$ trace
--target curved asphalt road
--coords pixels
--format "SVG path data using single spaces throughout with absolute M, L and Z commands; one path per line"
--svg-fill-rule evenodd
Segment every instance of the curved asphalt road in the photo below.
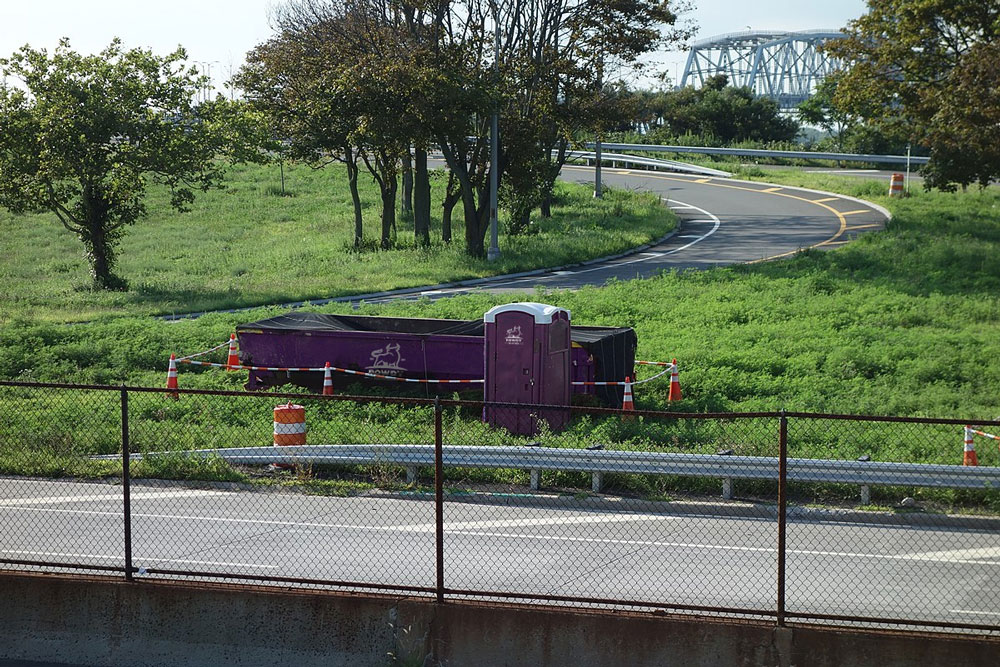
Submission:
M 655 276 L 666 270 L 705 269 L 729 264 L 757 262 L 787 256 L 805 248 L 833 249 L 848 242 L 864 232 L 882 228 L 889 214 L 873 204 L 839 195 L 755 182 L 639 170 L 605 168 L 602 173 L 603 182 L 610 186 L 655 193 L 679 216 L 679 229 L 663 240 L 636 253 L 568 268 L 516 276 L 503 276 L 456 286 L 419 288 L 378 295 L 358 295 L 349 300 L 373 303 L 424 297 L 434 299 L 470 292 L 509 292 L 530 290 L 538 286 L 547 289 L 573 289 L 588 285 L 602 285 L 610 279 L 625 280 Z M 593 168 L 566 166 L 561 176 L 566 180 L 588 184 L 593 184 Z

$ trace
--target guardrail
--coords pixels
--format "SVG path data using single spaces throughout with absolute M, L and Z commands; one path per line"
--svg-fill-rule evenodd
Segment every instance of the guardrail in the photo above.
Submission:
M 723 480 L 722 498 L 731 499 L 733 479 L 778 480 L 780 460 L 776 457 L 753 457 L 718 454 L 698 454 L 590 449 L 565 449 L 522 446 L 444 446 L 442 450 L 442 464 L 446 467 L 523 469 L 531 472 L 531 490 L 538 490 L 542 470 L 591 473 L 593 492 L 601 492 L 605 473 L 719 478 Z M 787 463 L 787 480 L 797 482 L 852 484 L 860 487 L 862 504 L 870 503 L 870 486 L 897 486 L 948 489 L 1000 489 L 1000 468 L 909 463 L 788 458 Z M 291 447 L 266 446 L 192 450 L 184 453 L 191 456 L 218 456 L 230 463 L 243 465 L 282 464 L 329 464 L 333 465 L 390 464 L 406 467 L 408 484 L 416 480 L 418 467 L 435 466 L 435 447 L 431 445 L 403 444 L 353 445 L 311 445 Z M 143 454 L 131 454 L 132 461 L 141 459 Z M 114 460 L 118 456 L 94 457 Z
M 724 148 L 662 145 L 608 143 L 602 143 L 602 148 L 617 151 L 666 152 L 734 156 L 797 159 L 814 159 L 893 164 L 923 165 L 929 163 L 929 158 L 916 156 L 860 154 L 802 151 L 787 151 L 756 149 Z M 587 143 L 587 148 L 594 148 L 597 144 Z
M 602 152 L 601 159 L 602 163 L 609 162 L 614 163 L 619 162 L 678 172 L 725 178 L 732 178 L 732 173 L 716 169 L 694 165 L 678 161 Z M 590 161 L 597 159 L 597 154 L 593 152 L 577 151 L 570 151 L 566 153 L 568 159 L 584 159 Z

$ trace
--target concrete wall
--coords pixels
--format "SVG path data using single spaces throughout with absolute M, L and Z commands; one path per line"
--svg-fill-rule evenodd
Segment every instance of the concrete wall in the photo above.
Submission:
M 561 609 L 454 602 L 438 605 L 433 600 L 179 582 L 125 582 L 121 579 L 14 573 L 0 576 L 0 659 L 51 661 L 87 665 L 169 666 L 178 665 L 293 665 L 297 667 L 394 664 L 392 654 L 403 664 L 446 664 L 453 667 L 488 665 L 628 665 L 635 666 L 798 665 L 816 667 L 839 665 L 963 665 L 998 665 L 1000 641 L 927 634 L 846 631 L 798 626 L 779 630 L 766 623 L 599 611 L 575 612 Z

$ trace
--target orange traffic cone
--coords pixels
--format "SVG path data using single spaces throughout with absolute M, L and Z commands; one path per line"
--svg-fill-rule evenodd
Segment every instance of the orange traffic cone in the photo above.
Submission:
M 322 395 L 333 395 L 334 391 L 333 390 L 332 373 L 329 362 L 326 362 L 325 366 Z
M 965 431 L 964 440 L 964 445 L 963 466 L 978 466 L 978 461 L 976 452 L 974 447 L 973 434 L 973 430 L 967 425 L 964 430 Z
M 671 375 L 668 398 L 668 401 L 678 401 L 682 399 L 682 394 L 680 384 L 676 357 L 672 361 Z
M 236 334 L 232 333 L 230 338 L 227 362 L 227 371 L 234 371 L 241 365 L 238 357 L 237 350 Z
M 633 401 L 632 389 L 632 385 L 630 376 L 626 376 L 624 386 L 623 404 L 622 409 L 623 413 L 634 412 L 635 409 Z M 634 415 L 623 414 L 622 419 L 634 419 Z
M 169 361 L 166 387 L 169 389 L 177 389 L 178 387 L 177 370 L 175 358 L 175 354 L 171 354 Z M 180 397 L 177 392 L 169 392 L 168 396 L 176 400 Z

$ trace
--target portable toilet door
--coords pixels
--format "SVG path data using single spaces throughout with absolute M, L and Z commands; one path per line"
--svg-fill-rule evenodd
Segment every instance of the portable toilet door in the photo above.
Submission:
M 488 403 L 513 403 L 525 405 L 568 406 L 570 401 L 571 346 L 570 335 L 570 312 L 565 309 L 539 303 L 525 302 L 494 307 L 484 315 L 485 331 L 485 370 L 484 397 L 487 404 L 484 417 L 488 423 L 522 435 L 533 435 L 538 432 L 538 419 L 545 419 L 553 430 L 561 429 L 569 419 L 568 410 L 545 408 L 518 408 L 492 405 Z

